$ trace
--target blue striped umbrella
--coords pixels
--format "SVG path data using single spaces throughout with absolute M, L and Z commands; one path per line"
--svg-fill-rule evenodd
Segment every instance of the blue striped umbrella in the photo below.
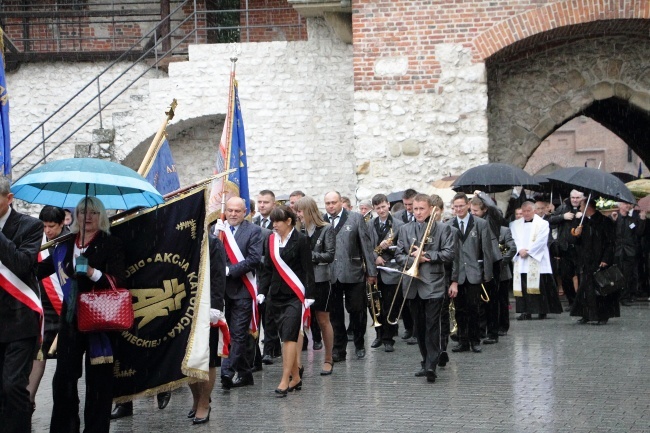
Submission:
M 74 208 L 86 195 L 98 197 L 107 209 L 117 209 L 126 210 L 138 207 L 151 207 L 164 202 L 163 198 L 157 190 L 144 178 L 132 169 L 116 163 L 99 159 L 89 158 L 73 158 L 50 162 L 33 170 L 14 183 L 11 188 L 14 197 L 32 203 L 56 206 L 66 208 Z

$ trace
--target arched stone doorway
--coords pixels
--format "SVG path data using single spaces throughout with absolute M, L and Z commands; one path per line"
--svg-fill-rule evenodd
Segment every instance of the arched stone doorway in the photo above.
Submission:
M 577 4 L 569 0 L 542 6 L 504 20 L 472 40 L 475 55 L 486 63 L 488 82 L 488 111 L 489 161 L 510 162 L 523 167 L 530 156 L 541 142 L 558 128 L 576 116 L 583 115 L 592 118 L 619 136 L 646 162 L 650 159 L 650 146 L 646 145 L 645 138 L 650 130 L 650 68 L 645 68 L 650 50 L 650 9 L 645 1 L 621 6 L 618 2 L 602 0 Z

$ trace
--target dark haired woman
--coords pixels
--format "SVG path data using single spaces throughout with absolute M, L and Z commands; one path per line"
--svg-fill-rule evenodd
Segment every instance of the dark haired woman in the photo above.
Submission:
M 301 351 L 297 343 L 303 327 L 309 317 L 309 308 L 314 301 L 314 276 L 309 238 L 295 230 L 296 216 L 287 206 L 280 206 L 273 209 L 270 215 L 274 231 L 269 237 L 268 248 L 260 275 L 259 293 L 264 296 L 271 294 L 270 308 L 277 324 L 279 336 L 282 341 L 283 363 L 283 371 L 282 378 L 275 392 L 277 397 L 286 397 L 288 392 L 301 389 L 302 383 L 299 370 Z

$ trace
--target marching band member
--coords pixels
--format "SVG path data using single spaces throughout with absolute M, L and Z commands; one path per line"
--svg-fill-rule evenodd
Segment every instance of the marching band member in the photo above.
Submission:
M 443 223 L 432 221 L 430 231 L 426 230 L 434 208 L 432 198 L 424 194 L 419 194 L 414 197 L 413 205 L 414 221 L 402 226 L 399 231 L 395 258 L 398 264 L 410 268 L 417 258 L 419 262 L 419 278 L 404 277 L 402 282 L 403 296 L 409 300 L 414 322 L 414 328 L 422 358 L 422 370 L 415 376 L 426 376 L 428 382 L 433 383 L 436 378 L 436 369 L 441 351 L 441 312 L 447 286 L 445 275 L 445 264 L 454 261 L 454 238 L 451 228 Z M 449 296 L 456 296 L 450 290 Z M 409 251 L 412 242 L 413 250 Z
M 276 320 L 283 347 L 283 372 L 281 380 L 275 391 L 277 397 L 286 397 L 288 392 L 301 390 L 302 384 L 299 359 L 301 355 L 301 351 L 297 344 L 304 325 L 309 323 L 310 318 L 309 309 L 314 301 L 314 275 L 310 243 L 307 237 L 294 229 L 296 222 L 296 215 L 286 206 L 280 206 L 273 209 L 270 216 L 275 231 L 269 238 L 269 248 L 260 277 L 260 296 L 264 297 L 270 294 L 270 307 Z

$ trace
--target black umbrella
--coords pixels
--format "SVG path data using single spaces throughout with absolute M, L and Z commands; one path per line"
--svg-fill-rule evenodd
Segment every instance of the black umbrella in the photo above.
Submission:
M 388 200 L 391 205 L 397 202 L 403 201 L 402 200 L 402 199 L 404 191 L 396 191 L 398 192 L 393 192 L 387 195 Z
M 596 197 L 600 197 L 635 204 L 636 202 L 634 196 L 623 182 L 615 176 L 611 174 L 595 168 L 587 167 L 571 167 L 562 169 L 546 175 L 551 182 L 561 188 L 568 189 L 576 189 L 586 194 L 590 194 Z
M 471 168 L 459 176 L 452 186 L 453 191 L 470 193 L 479 190 L 490 193 L 502 192 L 516 186 L 522 186 L 528 189 L 535 189 L 539 188 L 539 184 L 534 180 L 532 176 L 520 168 L 508 164 L 498 163 L 491 163 Z
M 638 177 L 628 173 L 620 172 L 611 172 L 612 176 L 613 175 L 625 183 L 629 183 L 630 182 L 638 179 Z

